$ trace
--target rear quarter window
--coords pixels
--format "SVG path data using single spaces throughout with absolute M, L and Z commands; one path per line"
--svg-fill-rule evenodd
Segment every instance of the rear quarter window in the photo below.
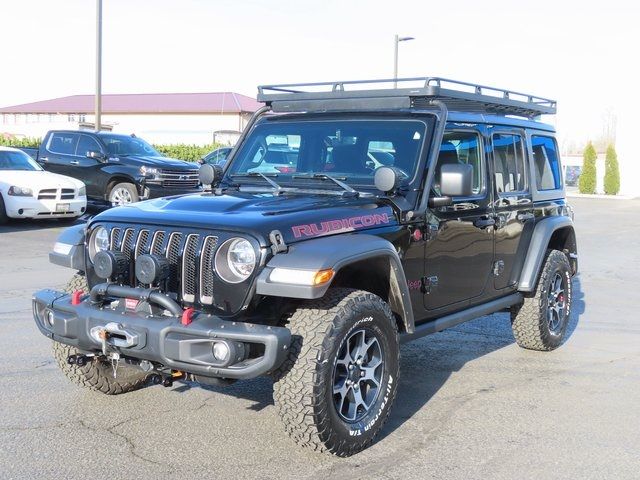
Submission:
M 557 147 L 555 140 L 551 137 L 533 135 L 531 139 L 537 190 L 539 191 L 560 189 L 562 186 L 561 171 Z

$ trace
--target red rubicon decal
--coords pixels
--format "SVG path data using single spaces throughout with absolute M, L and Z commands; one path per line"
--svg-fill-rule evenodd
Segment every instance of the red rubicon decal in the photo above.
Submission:
M 314 236 L 319 236 L 342 231 L 350 231 L 361 228 L 390 223 L 389 217 L 387 213 L 377 214 L 359 216 L 340 219 L 332 220 L 309 224 L 292 226 L 292 231 L 295 238 Z

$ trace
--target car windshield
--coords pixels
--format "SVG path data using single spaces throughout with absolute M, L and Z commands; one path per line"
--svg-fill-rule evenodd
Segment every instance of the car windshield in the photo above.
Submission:
M 35 171 L 39 171 L 43 170 L 35 161 L 24 152 L 16 151 L 6 151 L 0 150 L 0 170 L 12 170 Z
M 375 170 L 382 166 L 394 166 L 403 171 L 409 180 L 414 177 L 426 131 L 426 123 L 416 120 L 310 120 L 306 121 L 268 120 L 257 125 L 240 149 L 226 172 L 226 179 L 233 179 L 233 183 L 246 180 L 240 178 L 246 174 L 248 182 L 261 182 L 254 176 L 258 173 L 271 177 L 277 177 L 278 184 L 289 183 L 295 186 L 310 179 L 331 177 L 341 180 L 350 185 L 373 187 Z M 327 187 L 338 188 L 334 182 L 323 182 Z
M 151 145 L 141 138 L 124 135 L 101 135 L 100 137 L 105 144 L 109 155 L 120 156 L 134 155 L 155 156 L 162 156 Z

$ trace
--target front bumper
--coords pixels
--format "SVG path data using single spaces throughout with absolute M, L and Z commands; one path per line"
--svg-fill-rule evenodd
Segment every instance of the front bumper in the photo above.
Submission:
M 80 197 L 72 199 L 65 199 L 61 200 L 53 199 L 40 200 L 34 197 L 15 197 L 6 195 L 5 200 L 5 207 L 8 216 L 12 218 L 31 218 L 35 219 L 42 218 L 58 218 L 77 217 L 81 215 L 85 212 L 87 205 L 87 201 L 86 197 Z
M 291 339 L 290 331 L 286 328 L 228 321 L 212 315 L 198 314 L 190 325 L 182 325 L 179 317 L 164 315 L 153 316 L 141 313 L 115 310 L 106 305 L 96 306 L 88 298 L 77 305 L 72 304 L 70 295 L 64 292 L 51 290 L 42 290 L 35 293 L 32 300 L 34 320 L 42 333 L 53 340 L 76 347 L 84 352 L 95 353 L 101 352 L 102 344 L 95 337 L 95 331 L 106 328 L 118 333 L 109 340 L 109 349 L 125 357 L 158 363 L 165 367 L 207 377 L 237 379 L 253 378 L 272 371 L 282 363 L 287 354 Z M 213 357 L 213 344 L 217 341 L 233 342 L 248 346 L 254 344 L 261 345 L 258 356 L 234 363 L 223 365 Z

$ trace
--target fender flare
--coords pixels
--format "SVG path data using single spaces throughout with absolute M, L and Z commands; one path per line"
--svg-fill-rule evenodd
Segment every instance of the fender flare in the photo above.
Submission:
M 64 229 L 57 239 L 53 251 L 49 253 L 49 261 L 54 264 L 80 271 L 85 271 L 85 258 L 84 254 L 85 234 L 86 224 L 80 224 Z
M 534 228 L 523 267 L 521 273 L 518 286 L 518 290 L 524 292 L 531 292 L 535 290 L 538 277 L 549 245 L 552 237 L 555 232 L 561 229 L 570 229 L 574 247 L 575 247 L 575 232 L 573 222 L 570 217 L 562 216 L 554 216 L 545 218 L 537 222 Z M 570 251 L 570 254 L 578 254 L 574 251 Z
M 394 246 L 387 239 L 367 234 L 355 234 L 351 235 L 341 235 L 319 238 L 291 245 L 286 253 L 277 254 L 269 261 L 257 278 L 256 294 L 289 298 L 312 299 L 321 298 L 328 290 L 341 269 L 356 262 L 382 257 L 388 259 L 390 268 L 388 273 L 390 282 L 389 301 L 399 307 L 397 313 L 401 315 L 406 331 L 410 333 L 414 331 L 414 317 L 407 282 L 400 258 Z M 315 271 L 333 269 L 336 273 L 330 282 L 315 286 L 270 281 L 270 276 L 275 268 Z

